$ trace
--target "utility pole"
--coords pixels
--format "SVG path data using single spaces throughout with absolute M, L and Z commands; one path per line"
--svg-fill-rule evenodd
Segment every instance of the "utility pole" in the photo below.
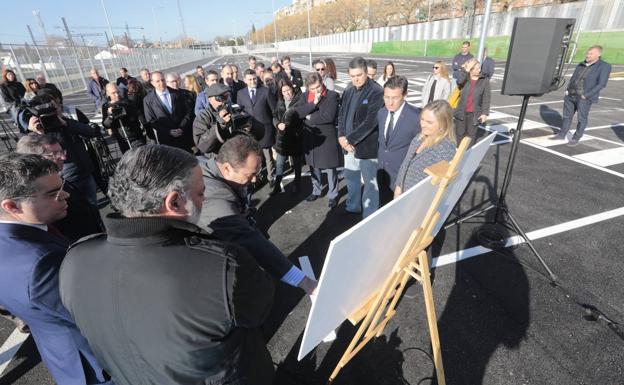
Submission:
M 310 4 L 310 0 L 307 0 L 307 18 L 308 30 L 309 60 L 309 64 L 311 68 L 312 66 L 312 50 L 311 31 L 310 10 L 311 5 Z
M 182 30 L 183 39 L 186 39 L 187 37 L 186 28 L 185 30 L 185 25 L 182 13 L 182 9 L 181 7 L 180 0 L 177 0 L 177 4 L 179 15 L 180 22 Z
M 272 10 L 273 16 L 274 36 L 274 41 L 275 47 L 276 57 L 279 61 L 279 52 L 277 40 L 277 29 L 276 24 L 277 14 L 275 10 L 275 2 L 276 1 L 272 0 Z
M 39 50 L 33 34 L 30 26 L 28 24 L 27 27 L 28 31 L 33 43 L 33 45 L 38 56 L 41 66 L 42 71 L 47 79 L 49 79 L 46 66 L 44 61 Z
M 39 26 L 42 30 L 45 38 L 46 44 L 48 43 L 49 39 L 49 37 L 43 21 L 39 10 L 34 10 L 32 11 L 33 15 L 37 18 L 37 21 Z
M 67 38 L 71 47 L 73 51 L 77 66 L 81 76 L 85 89 L 87 88 L 87 84 L 85 76 L 81 65 L 79 56 L 77 50 L 73 41 L 71 33 L 69 29 L 66 21 L 64 17 L 62 17 L 62 22 L 67 35 Z

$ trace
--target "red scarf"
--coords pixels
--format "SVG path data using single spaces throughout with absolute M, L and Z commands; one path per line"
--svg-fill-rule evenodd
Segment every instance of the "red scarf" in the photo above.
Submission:
M 315 93 L 308 92 L 307 101 L 309 103 L 313 103 L 315 98 Z M 321 98 L 322 98 L 326 97 L 327 93 L 327 89 L 326 89 L 325 85 L 323 85 L 321 94 Z

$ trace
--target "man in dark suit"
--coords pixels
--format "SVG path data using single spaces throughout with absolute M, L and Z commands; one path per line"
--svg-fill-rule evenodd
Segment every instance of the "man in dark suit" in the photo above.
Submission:
M 192 133 L 192 125 L 194 117 L 193 109 L 187 102 L 186 98 L 179 91 L 166 86 L 164 75 L 160 71 L 156 71 L 151 74 L 151 82 L 154 88 L 144 99 L 144 112 L 146 121 L 149 128 L 155 133 L 158 143 L 183 149 L 192 153 L 193 142 Z
M 91 234 L 100 233 L 105 231 L 99 211 L 97 207 L 89 203 L 84 194 L 69 181 L 65 179 L 63 190 L 69 194 L 67 201 L 68 207 L 66 216 L 53 224 L 68 240 L 71 243 Z M 62 170 L 67 157 L 66 152 L 61 145 L 58 139 L 49 135 L 32 133 L 22 137 L 18 142 L 16 148 L 16 152 L 22 154 L 32 154 L 39 155 L 55 163 L 60 170 Z
M 300 71 L 292 67 L 291 58 L 288 56 L 284 56 L 282 59 L 282 65 L 284 69 L 284 73 L 286 74 L 288 78 L 294 86 L 299 88 L 303 86 L 303 80 L 302 75 Z
M 221 79 L 218 81 L 220 82 L 229 88 L 230 99 L 235 105 L 237 102 L 237 95 L 239 90 L 245 88 L 245 84 L 236 80 L 234 77 L 234 72 L 232 66 L 226 63 L 221 70 Z
M 68 195 L 63 189 L 63 182 L 58 173 L 58 167 L 52 162 L 38 155 L 11 153 L 0 158 L 0 305 L 27 323 L 42 359 L 56 382 L 61 385 L 112 383 L 97 362 L 85 339 L 80 333 L 72 318 L 61 302 L 58 283 L 59 270 L 69 244 L 50 224 L 66 216 Z
M 565 140 L 570 127 L 574 113 L 578 112 L 578 122 L 576 131 L 567 144 L 571 146 L 576 146 L 580 140 L 588 123 L 588 115 L 593 103 L 597 103 L 599 99 L 599 94 L 602 89 L 606 87 L 611 71 L 611 65 L 601 59 L 602 47 L 596 44 L 588 49 L 585 60 L 578 64 L 569 82 L 564 100 L 562 128 L 558 134 L 553 137 L 553 139 Z
M 408 80 L 403 76 L 393 76 L 386 81 L 384 88 L 384 107 L 379 110 L 377 117 L 379 130 L 378 139 L 378 164 L 377 179 L 379 190 L 380 207 L 393 200 L 394 188 L 398 171 L 405 157 L 413 138 L 420 133 L 420 109 L 411 105 L 405 101 L 408 90 Z
M 364 218 L 373 213 L 379 206 L 379 196 L 376 176 L 377 170 L 378 132 L 377 113 L 383 106 L 383 90 L 381 86 L 367 76 L 367 61 L 361 57 L 356 57 L 349 62 L 349 75 L 353 86 L 345 90 L 338 118 L 338 140 L 345 153 L 344 158 L 344 172 L 347 188 L 346 211 L 352 214 L 357 214 L 361 213 Z M 362 192 L 362 178 L 364 187 Z
M 253 135 L 258 142 L 263 151 L 264 158 L 266 163 L 267 177 L 272 188 L 273 180 L 273 161 L 271 148 L 275 143 L 275 130 L 272 123 L 273 113 L 275 109 L 276 101 L 267 87 L 258 87 L 258 78 L 255 71 L 251 69 L 247 69 L 244 73 L 244 77 L 247 87 L 238 91 L 237 98 L 238 103 L 252 118 L 252 131 Z

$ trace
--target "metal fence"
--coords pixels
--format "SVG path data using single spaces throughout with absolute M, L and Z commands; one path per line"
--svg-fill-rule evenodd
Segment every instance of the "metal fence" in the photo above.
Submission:
M 120 67 L 127 68 L 131 76 L 138 76 L 141 68 L 146 67 L 152 71 L 171 67 L 213 56 L 215 52 L 208 50 L 180 49 L 170 48 L 129 48 L 111 49 L 107 47 L 87 46 L 68 46 L 24 45 L 2 44 L 0 48 L 0 64 L 7 69 L 12 69 L 17 75 L 19 80 L 23 81 L 28 78 L 35 78 L 37 74 L 44 73 L 48 82 L 54 83 L 62 90 L 64 94 L 84 90 L 89 79 L 90 68 L 97 68 L 100 75 L 110 80 L 117 79 Z

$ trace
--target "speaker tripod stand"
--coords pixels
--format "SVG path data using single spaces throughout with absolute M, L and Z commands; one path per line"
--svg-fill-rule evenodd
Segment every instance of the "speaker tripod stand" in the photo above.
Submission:
M 445 229 L 464 222 L 470 219 L 494 209 L 496 210 L 492 224 L 494 229 L 479 234 L 479 238 L 486 244 L 501 244 L 505 240 L 504 233 L 500 228 L 502 227 L 509 228 L 505 223 L 505 217 L 509 219 L 511 229 L 521 236 L 548 274 L 552 283 L 556 283 L 558 279 L 526 234 L 512 215 L 506 202 L 506 197 L 513 171 L 521 135 L 521 131 L 529 101 L 530 95 L 524 95 L 516 129 L 515 132 L 509 131 L 513 136 L 511 149 L 505 172 L 500 194 L 497 201 L 478 211 L 470 214 L 459 217 L 452 222 L 445 226 Z

